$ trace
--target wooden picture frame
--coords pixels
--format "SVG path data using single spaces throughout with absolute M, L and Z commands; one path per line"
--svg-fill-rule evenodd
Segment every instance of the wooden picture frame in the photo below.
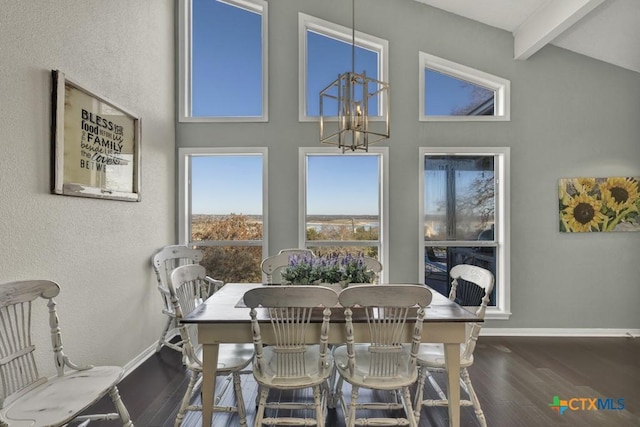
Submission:
M 104 97 L 98 96 L 69 79 L 60 71 L 52 69 L 52 193 L 62 195 L 129 201 L 140 201 L 140 118 Z

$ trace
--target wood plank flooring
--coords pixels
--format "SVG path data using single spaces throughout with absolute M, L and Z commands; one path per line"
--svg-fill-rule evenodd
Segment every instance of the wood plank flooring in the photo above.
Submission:
M 640 427 L 640 338 L 558 338 L 522 337 L 481 337 L 475 352 L 475 362 L 469 371 L 489 426 L 519 427 L 575 426 L 596 427 Z M 188 376 L 176 352 L 164 348 L 161 352 L 153 356 L 120 383 L 119 390 L 136 426 L 141 427 L 169 427 L 173 425 L 180 402 L 188 382 Z M 625 410 L 566 410 L 562 415 L 548 407 L 555 395 L 564 400 L 575 398 L 612 398 L 615 408 L 619 398 L 624 399 Z M 448 425 L 447 408 L 423 408 L 419 427 Z M 251 376 L 242 378 L 249 426 L 253 425 L 257 387 Z M 236 414 L 214 414 L 213 427 L 234 427 L 239 424 Z M 462 407 L 461 412 L 461 426 L 479 426 L 471 407 Z M 327 426 L 344 427 L 344 421 L 341 409 L 329 410 Z M 184 427 L 200 426 L 201 420 L 200 412 L 191 412 L 185 418 Z M 297 400 L 312 400 L 309 390 L 282 395 L 282 399 L 292 397 Z M 97 403 L 92 409 L 112 411 L 111 401 L 106 398 Z M 90 427 L 116 426 L 120 423 L 113 422 L 91 422 Z M 427 384 L 424 396 L 436 396 Z M 233 396 L 230 389 L 224 399 L 233 402 Z M 372 393 L 362 393 L 362 399 L 373 398 Z M 445 384 L 444 378 L 436 374 L 439 384 Z M 344 393 L 349 396 L 350 388 L 345 384 Z M 388 398 L 385 394 L 376 393 L 375 397 Z

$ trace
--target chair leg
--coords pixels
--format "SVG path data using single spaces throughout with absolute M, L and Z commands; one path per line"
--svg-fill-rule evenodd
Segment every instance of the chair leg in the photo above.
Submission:
M 402 396 L 400 400 L 402 400 L 408 422 L 410 427 L 418 427 L 417 420 L 412 406 L 410 392 L 408 387 L 402 387 Z
M 242 427 L 247 427 L 246 418 L 246 411 L 242 391 L 241 381 L 239 372 L 235 371 L 233 374 L 233 378 L 235 397 L 239 419 L 240 425 Z
M 343 415 L 346 419 L 348 412 L 348 410 L 346 406 L 342 390 L 343 385 L 344 381 L 342 376 L 338 376 L 337 382 L 333 390 L 333 396 L 330 398 L 334 401 L 333 405 L 335 408 L 339 403 L 343 412 Z
M 427 378 L 429 382 L 436 392 L 441 400 L 445 401 L 449 400 L 448 399 L 446 395 L 429 370 L 427 370 Z
M 262 426 L 262 421 L 263 421 L 266 404 L 267 399 L 269 391 L 268 387 L 260 386 L 260 399 L 258 407 L 256 411 L 256 416 L 254 426 L 258 427 Z
M 471 382 L 468 372 L 467 368 L 463 368 L 461 371 L 461 375 L 465 385 L 466 385 L 468 394 L 473 405 L 476 416 L 479 422 L 482 427 L 487 427 L 486 419 L 481 408 L 480 403 Z
M 351 401 L 349 407 L 349 412 L 348 417 L 346 423 L 346 427 L 355 427 L 356 415 L 357 400 L 359 393 L 359 386 L 352 385 Z
M 190 380 L 188 386 L 181 403 L 174 425 L 174 427 L 180 427 L 183 421 L 185 414 L 187 408 L 191 399 L 195 385 L 198 379 L 199 375 L 197 372 L 192 371 Z
M 422 406 L 422 402 L 424 390 L 425 383 L 428 371 L 426 367 L 419 367 L 419 375 L 417 385 L 416 393 L 414 403 L 414 409 L 415 419 L 419 422 L 421 416 Z
M 330 375 L 328 381 L 328 390 L 327 403 L 327 407 L 333 409 L 336 407 L 337 400 L 336 395 L 337 397 L 337 380 L 338 376 L 337 369 L 334 364 L 332 367 Z
M 322 385 L 315 385 L 313 388 L 313 394 L 316 414 L 316 418 L 317 426 L 325 426 L 324 418 L 324 414 L 322 402 Z
M 161 349 L 165 344 L 167 342 L 166 337 L 174 319 L 171 317 L 167 317 L 166 325 L 165 326 L 159 340 L 156 348 L 156 352 L 159 352 Z
M 131 420 L 128 411 L 125 406 L 121 399 L 118 389 L 115 385 L 109 390 L 109 394 L 121 419 L 123 427 L 135 427 Z

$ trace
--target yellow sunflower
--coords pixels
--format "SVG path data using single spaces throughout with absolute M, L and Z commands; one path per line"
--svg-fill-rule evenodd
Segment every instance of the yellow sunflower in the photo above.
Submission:
M 584 178 L 576 178 L 571 181 L 573 185 L 579 193 L 587 193 L 594 188 L 596 183 L 596 179 L 592 177 L 588 177 Z
M 600 212 L 602 205 L 600 201 L 586 194 L 582 193 L 571 199 L 569 205 L 562 211 L 561 218 L 569 231 L 576 232 L 589 232 L 593 229 L 598 229 L 598 225 L 602 223 L 605 219 L 605 215 Z
M 639 185 L 638 181 L 632 178 L 618 177 L 611 177 L 599 186 L 604 203 L 608 208 L 617 212 L 627 208 L 636 209 L 636 202 L 639 196 L 638 191 Z

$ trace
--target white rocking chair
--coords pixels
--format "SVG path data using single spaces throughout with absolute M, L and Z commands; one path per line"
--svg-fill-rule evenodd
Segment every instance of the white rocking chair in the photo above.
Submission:
M 2 385 L 0 396 L 0 426 L 17 427 L 65 426 L 72 421 L 87 423 L 92 420 L 121 420 L 124 427 L 134 427 L 129 415 L 116 386 L 123 376 L 124 368 L 115 366 L 81 366 L 72 362 L 64 353 L 54 297 L 59 294 L 60 288 L 57 283 L 47 280 L 25 280 L 0 284 L 0 377 Z M 33 303 L 38 298 L 48 299 L 49 323 L 57 375 L 48 378 L 40 377 L 34 355 L 36 348 L 32 341 L 31 323 Z M 117 413 L 89 415 L 79 415 L 107 394 L 111 397 Z
M 181 245 L 170 245 L 164 247 L 152 257 L 152 264 L 157 280 L 157 287 L 162 299 L 163 305 L 163 313 L 167 316 L 165 325 L 162 332 L 156 348 L 156 353 L 164 346 L 182 353 L 181 343 L 175 344 L 170 341 L 169 332 L 172 328 L 177 328 L 174 309 L 170 301 L 170 295 L 168 285 L 169 277 L 172 271 L 177 267 L 184 265 L 199 264 L 203 257 L 202 251 Z M 221 281 L 207 277 L 206 279 L 209 285 L 206 291 L 209 295 L 225 284 Z

